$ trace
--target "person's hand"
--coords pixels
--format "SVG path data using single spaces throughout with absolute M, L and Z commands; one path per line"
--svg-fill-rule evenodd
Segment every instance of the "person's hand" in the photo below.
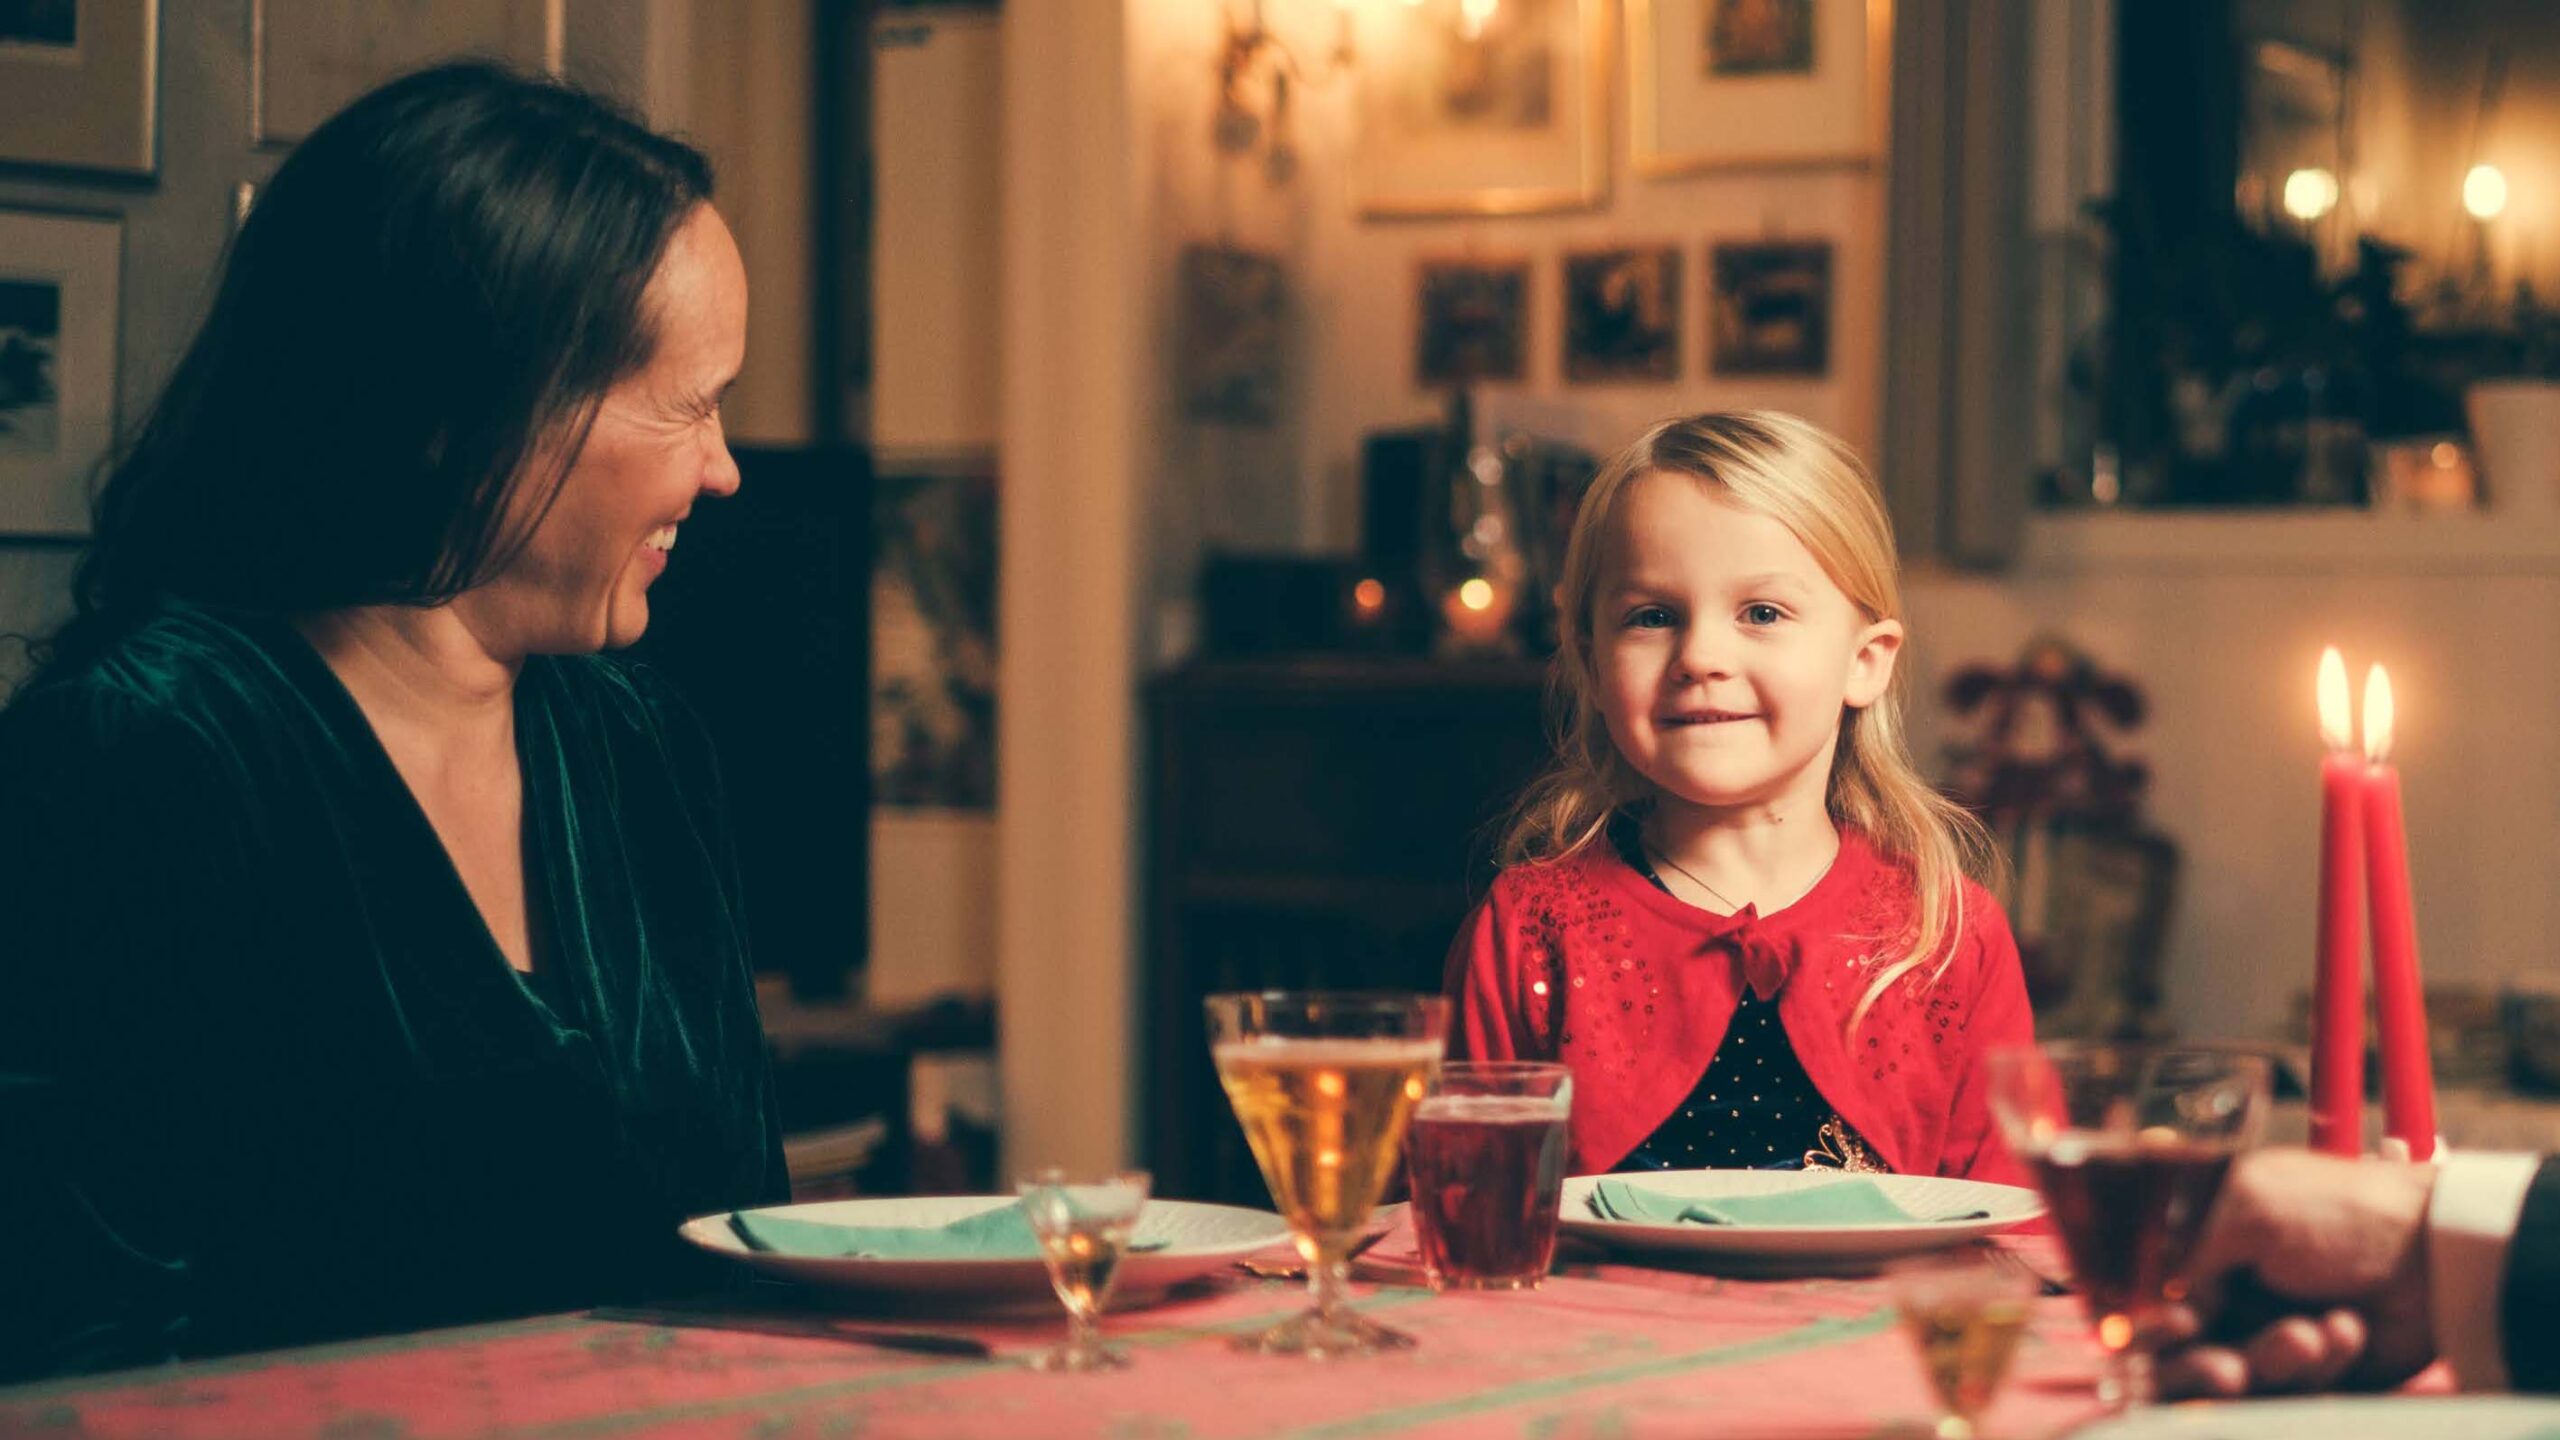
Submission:
M 2194 1310 L 2173 1323 L 2173 1333 L 2189 1342 L 2163 1354 L 2161 1387 L 2171 1394 L 2218 1395 L 2397 1385 L 2434 1359 L 2425 1224 L 2434 1175 L 2431 1167 L 2316 1155 L 2296 1149 L 2246 1154 L 2235 1164 L 2188 1269 L 2196 1284 Z

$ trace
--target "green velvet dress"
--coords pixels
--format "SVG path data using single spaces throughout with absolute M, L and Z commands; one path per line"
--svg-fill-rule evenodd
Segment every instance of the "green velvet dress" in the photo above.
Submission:
M 173 606 L 96 659 L 24 690 L 0 717 L 0 1350 L 0 1378 L 522 1314 L 699 1288 L 718 1276 L 672 1234 L 683 1216 L 785 1199 L 787 1187 L 716 771 L 695 721 L 646 671 L 606 657 L 534 658 L 515 693 L 536 973 L 509 967 L 420 807 L 334 672 L 289 626 Z

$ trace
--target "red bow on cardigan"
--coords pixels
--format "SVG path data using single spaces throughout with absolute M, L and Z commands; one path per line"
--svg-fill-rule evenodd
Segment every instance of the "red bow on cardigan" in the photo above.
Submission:
M 1800 941 L 1792 935 L 1773 938 L 1760 923 L 1756 906 L 1747 904 L 1730 917 L 1735 924 L 1704 942 L 1699 952 L 1701 956 L 1721 949 L 1733 955 L 1750 990 L 1764 1003 L 1775 1001 L 1790 977 L 1800 955 Z

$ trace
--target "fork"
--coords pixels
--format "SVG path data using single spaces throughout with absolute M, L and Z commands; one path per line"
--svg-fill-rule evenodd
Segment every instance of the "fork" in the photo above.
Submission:
M 1271 1263 L 1246 1258 L 1235 1262 L 1236 1266 L 1254 1277 L 1269 1280 L 1303 1280 L 1308 1276 L 1304 1262 Z M 1345 1264 L 1359 1257 L 1386 1237 L 1392 1227 L 1372 1231 L 1356 1240 L 1344 1251 Z
M 2043 1272 L 2016 1250 L 2007 1246 L 1992 1244 L 1985 1246 L 1994 1262 L 2035 1282 L 2041 1295 L 2047 1297 L 2060 1297 L 2074 1293 L 2069 1286 Z

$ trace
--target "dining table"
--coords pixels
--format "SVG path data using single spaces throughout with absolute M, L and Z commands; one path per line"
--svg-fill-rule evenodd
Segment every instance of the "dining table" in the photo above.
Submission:
M 1329 1361 L 1248 1353 L 1231 1343 L 1306 1305 L 1304 1283 L 1240 1268 L 1111 1310 L 1105 1332 L 1133 1363 L 1109 1373 L 1040 1374 L 1023 1362 L 1060 1338 L 1064 1312 L 920 1315 L 855 1308 L 812 1326 L 806 1299 L 741 1325 L 738 1309 L 624 1308 L 559 1314 L 182 1363 L 0 1388 L 0 1438 L 33 1440 L 252 1437 L 268 1440 L 601 1440 L 606 1437 L 864 1438 L 1093 1437 L 1097 1440 L 1213 1440 L 1217 1437 L 1519 1437 L 1548 1440 L 1691 1436 L 1844 1437 L 1928 1435 L 1938 1412 L 1886 1280 L 1871 1276 L 1741 1278 L 1581 1251 L 1534 1290 L 1434 1292 L 1391 1263 L 1359 1270 L 1357 1308 L 1415 1338 L 1410 1350 Z M 2056 1436 L 2098 1416 L 2099 1357 L 2076 1298 L 2037 1299 L 2017 1363 L 1977 1432 L 1988 1437 Z M 2049 1237 L 2025 1234 L 1995 1241 L 2048 1274 L 2056 1259 Z M 923 1352 L 871 1343 L 887 1338 L 984 1344 L 985 1356 Z

